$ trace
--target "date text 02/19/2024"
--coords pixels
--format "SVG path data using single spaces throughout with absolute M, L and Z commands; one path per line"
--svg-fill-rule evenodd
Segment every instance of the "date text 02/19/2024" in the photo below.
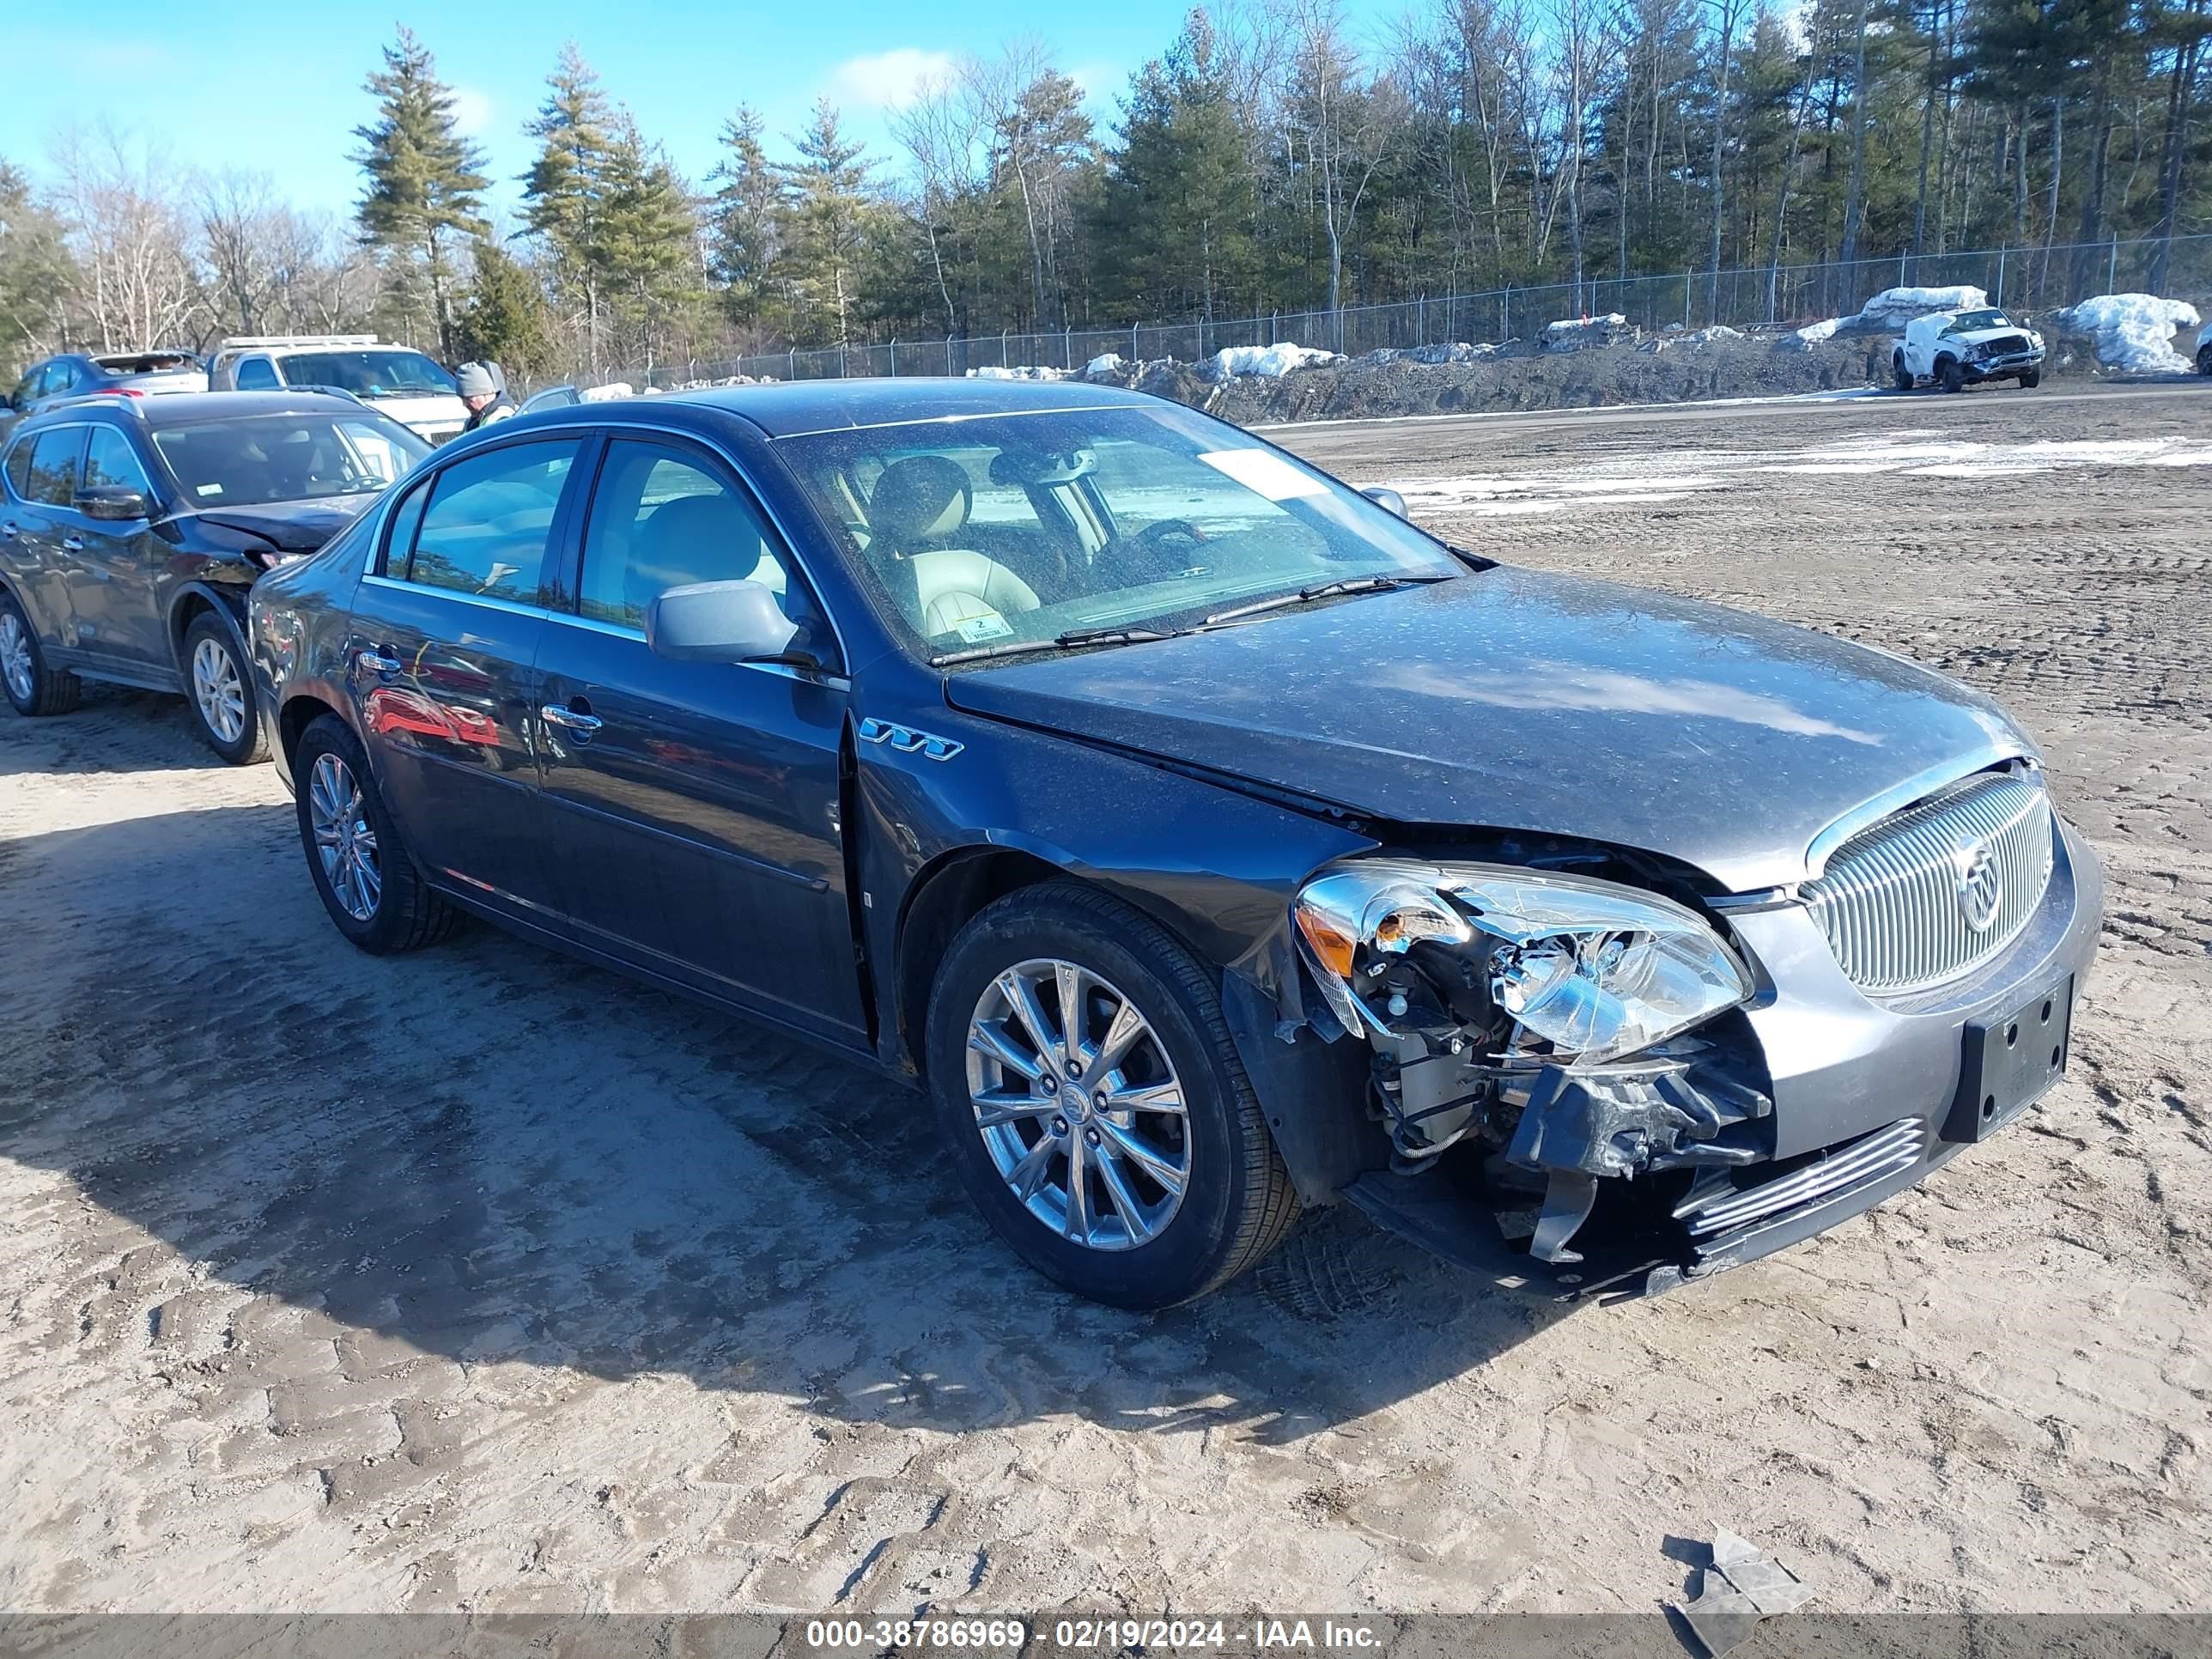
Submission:
M 1382 1634 L 1367 1625 L 1328 1618 L 1161 1619 L 1108 1618 L 1059 1618 L 1051 1626 L 1052 1649 L 1061 1652 L 1214 1649 L 1376 1650 L 1382 1645 Z M 814 1651 L 965 1649 L 982 1652 L 1020 1650 L 1045 1632 L 1035 1624 L 1018 1618 L 941 1617 L 898 1620 L 818 1620 L 808 1621 L 804 1632 L 806 1648 Z

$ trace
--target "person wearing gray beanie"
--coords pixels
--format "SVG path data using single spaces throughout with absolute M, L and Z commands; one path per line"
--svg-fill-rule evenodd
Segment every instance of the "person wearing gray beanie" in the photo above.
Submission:
M 464 431 L 473 430 L 517 413 L 518 406 L 505 393 L 501 378 L 495 365 L 473 361 L 459 365 L 455 373 L 459 392 L 471 416 Z

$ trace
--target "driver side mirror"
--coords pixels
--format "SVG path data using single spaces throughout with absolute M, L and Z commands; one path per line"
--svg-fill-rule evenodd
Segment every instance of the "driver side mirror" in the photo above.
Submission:
M 149 517 L 148 497 L 142 492 L 122 486 L 103 485 L 80 489 L 74 497 L 75 508 L 88 517 L 104 521 L 131 521 Z
M 1401 493 L 1387 487 L 1376 486 L 1361 489 L 1361 494 L 1402 520 L 1409 517 L 1407 507 Z
M 644 626 L 649 650 L 669 659 L 729 663 L 789 662 L 818 666 L 815 655 L 804 647 L 800 629 L 785 615 L 771 589 L 752 580 L 730 580 L 669 587 L 647 606 Z

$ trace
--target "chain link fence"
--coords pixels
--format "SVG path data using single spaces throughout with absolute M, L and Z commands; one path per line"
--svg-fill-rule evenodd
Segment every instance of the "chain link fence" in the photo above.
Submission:
M 1226 348 L 1295 343 L 1358 356 L 1374 350 L 1533 337 L 1557 319 L 1618 313 L 1645 331 L 1720 324 L 1745 331 L 1791 326 L 1856 312 L 1869 296 L 1892 287 L 1976 286 L 2016 314 L 2049 310 L 2103 293 L 2148 292 L 2164 259 L 2163 294 L 2194 301 L 2212 299 L 2212 234 L 2028 246 L 1818 264 L 1695 270 L 1425 297 L 1381 305 L 1276 313 L 1242 319 L 893 341 L 668 364 L 624 376 L 633 384 L 665 388 L 738 376 L 784 380 L 868 376 L 960 376 L 981 370 L 1045 368 L 1071 374 L 1109 354 L 1135 363 L 1166 357 L 1196 363 Z

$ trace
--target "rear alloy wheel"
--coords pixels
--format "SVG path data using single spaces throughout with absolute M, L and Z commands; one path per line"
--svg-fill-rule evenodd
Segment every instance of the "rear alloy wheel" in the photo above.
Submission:
M 1159 1309 L 1202 1295 L 1253 1265 L 1273 1248 L 1297 1214 L 1296 1197 L 1235 1050 L 1211 978 L 1182 946 L 1139 911 L 1091 889 L 1058 881 L 1008 895 L 971 920 L 943 957 L 926 1027 L 932 1101 L 964 1183 L 994 1228 L 1032 1267 L 1079 1293 L 1125 1308 Z
M 250 675 L 230 632 L 212 612 L 202 611 L 187 628 L 183 645 L 187 696 L 204 742 L 222 758 L 233 764 L 247 764 L 268 757 Z
M 1961 393 L 1965 387 L 1964 368 L 1956 358 L 1945 358 L 1938 364 L 1938 377 L 1942 391 L 1948 393 Z
M 301 736 L 293 758 L 298 824 L 311 875 L 331 919 L 351 943 L 371 954 L 392 954 L 432 943 L 452 933 L 460 913 L 422 881 L 375 788 L 356 739 L 334 715 L 316 719 Z
M 81 696 L 82 684 L 74 673 L 51 668 L 46 662 L 34 632 L 13 595 L 0 589 L 0 685 L 15 712 L 27 716 L 43 716 L 64 713 L 76 707 Z

